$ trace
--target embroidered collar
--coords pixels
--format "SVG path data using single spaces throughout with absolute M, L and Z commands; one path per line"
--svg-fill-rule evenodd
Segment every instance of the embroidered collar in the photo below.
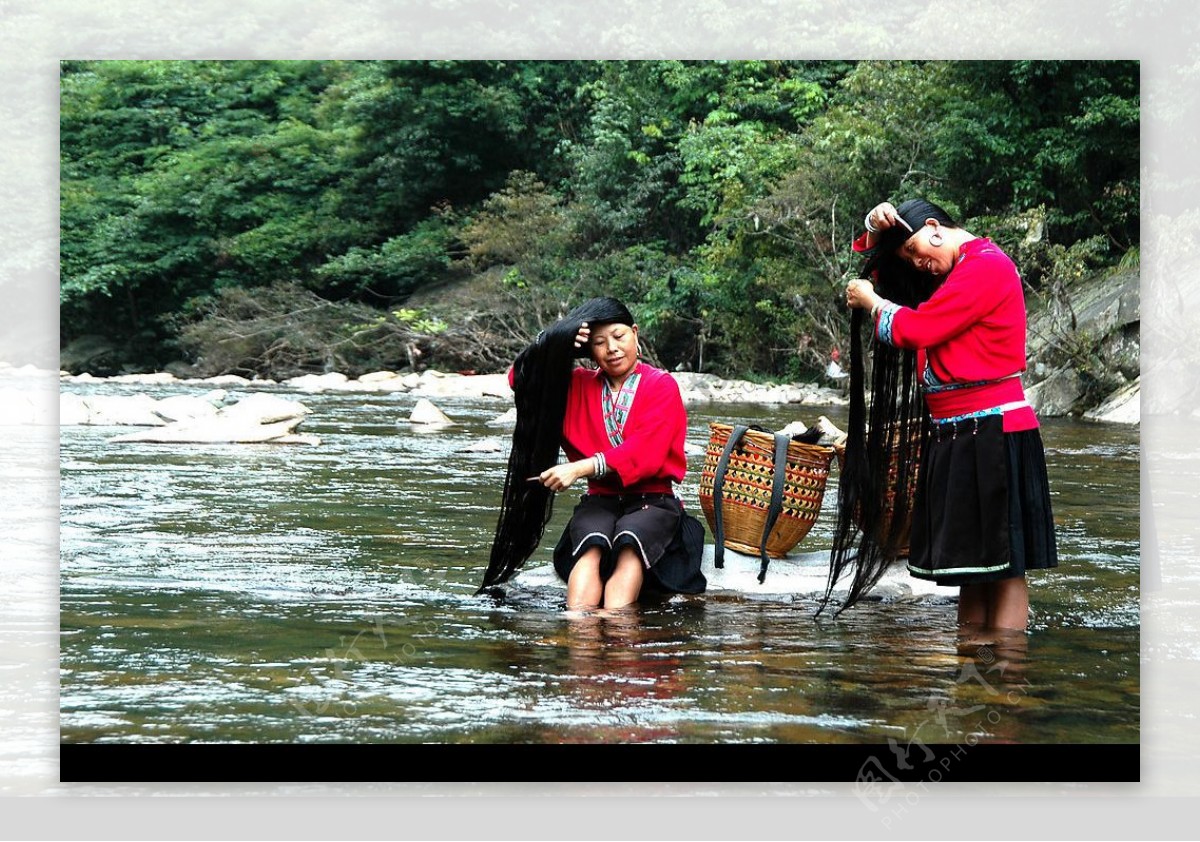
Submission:
M 607 434 L 611 444 L 615 447 L 623 443 L 623 431 L 636 394 L 641 377 L 640 373 L 635 370 L 629 374 L 615 395 L 607 378 L 603 378 L 602 399 L 603 418 Z

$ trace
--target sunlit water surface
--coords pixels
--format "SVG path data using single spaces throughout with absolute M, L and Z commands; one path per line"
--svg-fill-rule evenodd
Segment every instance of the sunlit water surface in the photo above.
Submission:
M 314 411 L 301 430 L 321 436 L 320 446 L 117 444 L 107 440 L 126 429 L 66 426 L 61 433 L 61 730 L 63 742 L 700 742 L 877 743 L 881 741 L 1071 743 L 1139 741 L 1139 449 L 1137 428 L 1053 420 L 1044 423 L 1061 561 L 1058 570 L 1032 575 L 1032 623 L 1028 637 L 983 645 L 958 638 L 952 601 L 870 601 L 838 616 L 814 618 L 818 594 L 765 597 L 726 592 L 651 602 L 624 616 L 573 616 L 562 611 L 564 591 L 542 577 L 519 577 L 502 598 L 474 595 L 488 557 L 510 430 L 487 424 L 507 407 L 500 400 L 439 400 L 457 426 L 425 432 L 405 423 L 415 397 L 327 394 L 297 396 Z M 702 449 L 710 420 L 757 423 L 769 428 L 826 414 L 844 424 L 841 407 L 706 405 L 690 408 L 689 444 Z M 835 471 L 821 518 L 798 550 L 827 550 L 834 520 Z M 529 569 L 542 572 L 571 507 L 563 500 Z M 702 455 L 692 455 L 681 496 L 694 510 Z M 488 438 L 504 445 L 501 453 L 463 453 L 462 448 Z M 118 395 L 132 388 L 67 386 Z M 147 391 L 157 398 L 184 391 L 178 388 Z

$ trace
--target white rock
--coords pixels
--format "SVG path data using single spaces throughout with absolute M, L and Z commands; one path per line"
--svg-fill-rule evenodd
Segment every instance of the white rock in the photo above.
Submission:
M 306 415 L 311 414 L 311 410 L 301 402 L 263 393 L 251 393 L 234 404 L 224 408 L 221 413 L 223 417 L 233 419 L 242 424 L 253 423 L 266 424 L 293 419 L 301 419 Z
M 1139 424 L 1141 412 L 1140 389 L 1140 377 L 1112 395 L 1101 405 L 1084 413 L 1083 417 L 1092 420 L 1111 423 L 1132 424 Z
M 208 378 L 204 378 L 195 382 L 200 382 L 220 386 L 243 386 L 255 381 L 236 375 L 221 375 Z M 267 381 L 256 381 L 260 384 Z
M 90 413 L 86 424 L 102 426 L 161 426 L 166 422 L 154 411 L 158 402 L 146 395 L 122 396 L 105 396 L 93 395 L 83 399 Z
M 320 392 L 332 389 L 339 389 L 345 386 L 349 379 L 344 373 L 333 372 L 321 375 L 311 374 L 289 379 L 284 381 L 284 385 L 304 391 L 311 392 Z
M 408 419 L 410 423 L 423 425 L 446 426 L 455 424 L 447 415 L 429 400 L 422 398 L 415 405 Z
M 481 375 L 463 375 L 439 373 L 437 376 L 423 377 L 417 386 L 411 390 L 414 395 L 433 398 L 440 397 L 471 398 L 496 397 L 510 398 L 512 394 L 505 374 Z
M 89 423 L 91 411 L 88 405 L 82 396 L 71 393 L 60 393 L 59 404 L 59 426 L 85 425 Z
M 315 443 L 311 437 L 293 435 L 295 428 L 302 419 L 290 419 L 269 424 L 256 424 L 251 421 L 219 415 L 209 418 L 174 423 L 158 429 L 131 433 L 111 438 L 109 442 L 188 443 Z
M 158 400 L 155 405 L 155 413 L 168 422 L 207 417 L 214 415 L 219 411 L 215 404 L 201 397 L 177 395 Z
M 402 392 L 407 391 L 408 387 L 404 385 L 402 377 L 393 371 L 378 371 L 361 375 L 356 381 L 351 381 L 348 385 L 362 391 L 379 392 Z
M 511 427 L 515 426 L 517 414 L 516 408 L 512 407 L 504 413 L 494 418 L 487 422 L 487 426 L 492 426 Z
M 367 373 L 359 376 L 358 380 L 363 383 L 378 383 L 396 379 L 400 376 L 394 371 L 383 370 Z
M 748 555 L 725 549 L 723 568 L 715 568 L 713 540 L 710 533 L 704 551 L 701 568 L 707 580 L 706 594 L 733 593 L 745 597 L 788 602 L 805 597 L 820 597 L 825 593 L 829 571 L 829 550 L 823 549 L 801 552 L 799 547 L 783 559 L 771 559 L 763 583 L 758 582 L 760 559 L 756 556 Z M 867 598 L 891 601 L 947 603 L 957 600 L 958 587 L 939 587 L 934 583 L 912 577 L 902 560 L 891 565 Z M 551 564 L 531 566 L 518 575 L 515 581 L 532 586 L 565 587 L 555 574 Z M 830 617 L 838 608 L 847 591 L 849 582 L 848 576 L 835 585 L 827 612 Z M 870 605 L 860 604 L 851 610 L 870 611 Z

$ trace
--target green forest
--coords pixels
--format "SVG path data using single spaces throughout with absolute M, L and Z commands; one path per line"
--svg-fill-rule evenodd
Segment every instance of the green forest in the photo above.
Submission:
M 1069 284 L 1139 259 L 1139 66 L 1131 61 L 63 61 L 60 82 L 60 328 L 65 367 L 100 374 L 180 368 L 192 373 L 282 378 L 310 372 L 420 369 L 500 371 L 538 331 L 587 297 L 608 293 L 626 301 L 639 319 L 647 355 L 661 366 L 753 378 L 811 379 L 848 336 L 843 288 L 862 263 L 850 247 L 875 203 L 921 196 L 942 205 L 973 233 L 993 238 L 1018 262 L 1032 304 L 1065 295 Z

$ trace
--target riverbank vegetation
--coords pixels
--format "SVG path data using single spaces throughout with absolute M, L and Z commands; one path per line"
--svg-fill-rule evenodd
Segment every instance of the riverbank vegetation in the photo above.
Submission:
M 1052 304 L 1082 277 L 1135 260 L 1139 243 L 1139 75 L 1136 61 L 915 62 L 771 61 L 65 61 L 61 69 L 61 330 L 64 368 L 100 374 L 184 366 L 197 373 L 286 377 L 312 372 L 431 366 L 455 370 L 497 371 L 543 327 L 585 296 L 613 293 L 634 305 L 653 359 L 664 366 L 741 377 L 811 378 L 823 370 L 849 329 L 841 290 L 860 262 L 849 246 L 874 202 L 920 195 L 942 204 L 970 230 L 996 239 L 1017 260 L 1031 294 Z

